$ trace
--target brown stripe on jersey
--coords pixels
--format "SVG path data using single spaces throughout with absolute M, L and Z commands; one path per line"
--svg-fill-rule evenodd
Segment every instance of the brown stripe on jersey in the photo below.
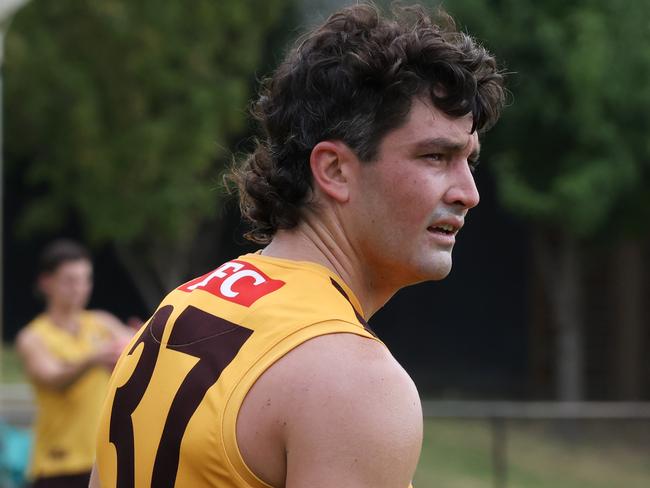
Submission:
M 166 346 L 167 348 L 197 356 L 192 351 L 199 347 L 193 344 L 213 339 L 218 336 L 239 330 L 245 330 L 249 336 L 253 331 L 242 326 L 231 322 L 190 305 L 186 308 L 175 322 Z M 218 348 L 214 349 L 214 343 L 210 343 L 209 347 L 216 356 L 222 351 Z
M 177 391 L 169 410 L 156 456 L 152 479 L 152 486 L 158 488 L 174 488 L 179 462 L 181 442 L 190 419 L 199 406 L 209 388 L 216 383 L 222 372 L 235 357 L 253 331 L 189 305 L 176 320 L 166 347 L 199 358 L 199 360 L 187 375 Z
M 348 295 L 338 282 L 332 278 L 330 278 L 331 283 L 345 298 L 349 302 L 351 306 L 354 311 L 356 317 L 365 330 L 372 334 L 374 337 L 378 338 L 374 331 L 370 327 L 364 318 L 356 309 L 353 304 Z
M 126 383 L 117 388 L 113 402 L 109 427 L 109 441 L 115 445 L 117 456 L 117 488 L 133 488 L 135 483 L 133 426 L 131 415 L 136 409 L 148 386 L 154 370 L 159 351 L 159 342 L 155 337 L 156 333 L 160 337 L 165 326 L 173 310 L 171 304 L 158 309 L 127 355 L 132 355 L 135 349 L 142 343 L 143 349 L 134 372 Z

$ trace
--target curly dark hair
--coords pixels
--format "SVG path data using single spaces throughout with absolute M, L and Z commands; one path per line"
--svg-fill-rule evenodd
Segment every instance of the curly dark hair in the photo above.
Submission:
M 262 82 L 259 99 L 254 104 L 252 113 L 262 126 L 263 138 L 257 141 L 255 150 L 228 177 L 238 186 L 242 215 L 253 224 L 246 237 L 257 243 L 268 243 L 278 229 L 291 229 L 299 223 L 302 206 L 308 203 L 313 181 L 308 159 L 317 142 L 330 139 L 343 141 L 364 162 L 373 161 L 383 136 L 406 122 L 414 96 L 428 95 L 435 107 L 451 116 L 458 117 L 471 113 L 473 117 L 473 131 L 484 132 L 497 121 L 505 98 L 504 80 L 493 56 L 466 34 L 458 31 L 452 18 L 440 9 L 434 19 L 422 6 L 394 8 L 392 18 L 383 17 L 374 4 L 362 4 L 342 9 L 328 18 L 325 23 L 300 38 L 274 73 Z

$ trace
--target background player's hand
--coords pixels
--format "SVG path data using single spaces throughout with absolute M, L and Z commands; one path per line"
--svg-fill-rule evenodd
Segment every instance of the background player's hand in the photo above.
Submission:
M 129 343 L 131 342 L 131 336 L 122 336 L 114 339 L 113 339 L 111 343 L 113 348 L 116 352 L 118 357 Z

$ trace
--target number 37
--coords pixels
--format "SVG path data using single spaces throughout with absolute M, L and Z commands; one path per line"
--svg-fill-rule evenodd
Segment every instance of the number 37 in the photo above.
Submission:
M 187 307 L 174 322 L 172 331 L 166 344 L 161 344 L 164 329 L 173 311 L 173 306 L 167 305 L 159 309 L 128 353 L 129 356 L 143 343 L 143 349 L 135 369 L 128 381 L 116 390 L 111 412 L 109 439 L 117 449 L 117 488 L 131 488 L 135 486 L 134 443 L 132 416 L 144 395 L 154 372 L 161 347 L 178 351 L 200 359 L 186 376 L 177 391 L 167 415 L 154 462 L 151 485 L 161 488 L 174 486 L 179 462 L 181 441 L 190 419 L 198 407 L 208 389 L 216 383 L 225 367 L 232 361 L 253 331 L 210 314 L 192 306 Z

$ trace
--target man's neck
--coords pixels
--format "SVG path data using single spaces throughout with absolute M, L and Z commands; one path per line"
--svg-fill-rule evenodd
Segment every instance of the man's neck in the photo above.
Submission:
M 344 237 L 344 233 L 336 226 L 329 226 L 317 221 L 315 222 L 303 221 L 294 229 L 277 231 L 272 240 L 262 252 L 263 255 L 293 260 L 314 262 L 328 268 L 342 279 L 354 293 L 361 305 L 367 320 L 390 299 L 397 289 L 393 288 L 378 286 L 379 282 L 365 263 L 362 256 L 358 256 L 351 244 Z
M 52 306 L 48 306 L 46 312 L 48 316 L 56 326 L 72 334 L 76 334 L 78 332 L 80 323 L 80 316 L 83 310 Z

